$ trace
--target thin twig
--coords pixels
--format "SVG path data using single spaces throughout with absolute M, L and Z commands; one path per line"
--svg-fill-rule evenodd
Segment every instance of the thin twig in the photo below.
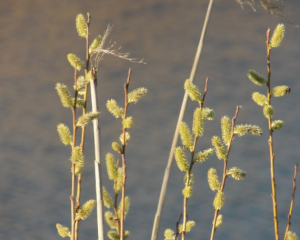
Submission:
M 154 220 L 152 232 L 151 240 L 156 240 L 158 234 L 161 215 L 162 210 L 164 203 L 166 193 L 169 179 L 170 171 L 173 160 L 174 150 L 177 144 L 178 138 L 179 132 L 178 134 L 179 125 L 182 120 L 183 119 L 187 103 L 188 97 L 187 93 L 185 93 L 181 107 L 180 113 L 178 119 L 177 124 L 174 135 L 170 152 L 167 165 L 165 171 L 163 180 L 157 209 Z M 201 54 L 205 35 L 210 15 L 213 3 L 213 0 L 210 0 L 206 14 L 205 20 L 203 26 L 200 39 L 195 57 L 193 65 L 190 76 L 190 81 L 193 82 L 199 61 Z
M 270 152 L 270 168 L 271 178 L 272 194 L 273 212 L 274 224 L 275 240 L 279 240 L 279 230 L 278 226 L 277 207 L 276 193 L 275 172 L 275 157 L 273 149 L 273 137 L 272 122 L 272 118 L 270 117 L 268 118 L 269 136 L 269 140 L 268 140 Z M 270 59 L 270 53 L 271 49 L 269 46 L 270 33 L 270 29 L 268 29 L 266 33 L 266 38 L 267 38 L 266 42 L 267 52 L 267 71 L 268 75 L 267 90 L 267 96 L 268 104 L 271 105 L 271 83 L 270 85 L 271 80 Z
M 101 157 L 100 138 L 100 130 L 99 117 L 98 117 L 93 120 L 94 141 L 95 153 L 95 176 L 96 190 L 97 212 L 97 222 L 98 236 L 98 240 L 104 240 L 103 218 L 103 201 L 102 196 L 101 164 L 101 160 L 100 155 Z M 96 87 L 97 85 L 96 70 L 93 66 L 91 73 L 90 85 L 91 87 L 91 95 L 92 111 L 94 112 L 98 112 L 97 95 Z
M 126 171 L 126 160 L 125 156 L 126 142 L 125 143 L 126 136 L 126 132 L 127 128 L 125 127 L 123 127 L 123 137 L 122 156 L 122 162 L 123 174 L 122 193 L 122 197 L 121 201 L 122 205 L 121 217 L 120 224 L 120 240 L 124 240 L 124 221 L 125 206 L 126 186 L 126 180 L 127 176 Z M 127 115 L 128 105 L 129 107 L 128 98 L 128 91 L 130 80 L 131 73 L 131 69 L 129 69 L 128 74 L 127 81 L 125 85 L 124 86 L 125 97 L 124 110 L 124 114 L 123 119 L 126 119 Z
M 288 239 L 287 238 L 287 233 L 289 230 L 291 224 L 291 220 L 293 209 L 294 199 L 296 188 L 296 179 L 298 167 L 298 164 L 295 164 L 295 166 L 293 181 L 293 189 L 291 202 L 290 207 L 289 213 L 287 217 L 288 219 L 288 223 L 286 228 L 284 240 Z
M 231 148 L 233 139 L 235 134 L 234 135 L 234 130 L 235 124 L 240 108 L 241 107 L 237 107 L 235 114 L 236 115 L 232 118 L 231 131 L 231 135 L 227 149 L 226 159 L 224 159 L 223 172 L 222 183 L 221 185 L 220 192 L 224 192 L 225 185 L 227 177 L 227 173 L 226 175 L 227 170 L 227 166 L 229 155 Z M 216 225 L 217 219 L 219 213 L 219 209 L 216 209 L 214 215 L 214 219 L 213 219 L 211 235 L 210 240 L 213 240 L 216 229 Z
M 179 218 L 177 222 L 176 223 L 176 233 L 175 240 L 177 240 L 179 233 L 179 225 L 182 217 L 182 213 L 181 213 Z
M 70 199 L 71 205 L 71 240 L 74 240 L 75 238 L 75 206 L 74 202 L 75 194 L 75 163 L 72 162 L 72 174 L 71 193 Z M 76 133 L 77 129 L 76 122 L 76 104 L 78 91 L 77 90 L 77 64 L 75 61 L 74 72 L 74 84 L 75 88 L 74 99 L 74 105 L 72 109 L 73 123 L 73 137 L 72 150 L 73 150 L 76 144 Z

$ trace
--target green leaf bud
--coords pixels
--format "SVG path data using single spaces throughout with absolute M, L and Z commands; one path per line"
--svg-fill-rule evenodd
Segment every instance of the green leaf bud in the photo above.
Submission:
M 272 130 L 281 130 L 279 129 L 283 128 L 284 124 L 284 121 L 280 120 L 275 120 L 271 122 L 273 123 L 272 124 L 271 127 L 272 125 Z
M 272 48 L 276 48 L 280 46 L 283 39 L 284 38 L 285 28 L 284 24 L 278 24 L 275 29 L 271 38 L 269 48 L 270 46 L 270 50 Z
M 112 230 L 109 230 L 107 234 L 108 238 L 112 240 L 116 240 L 121 238 L 120 237 L 119 235 L 116 231 Z
M 194 221 L 188 221 L 186 224 L 186 232 L 190 232 L 191 230 L 196 224 Z
M 79 72 L 81 69 L 85 69 L 84 62 L 74 54 L 68 54 L 67 57 L 68 60 L 72 67 L 73 65 L 74 69 L 76 64 L 76 68 Z
M 298 236 L 296 235 L 297 234 L 291 231 L 288 231 L 286 234 L 286 239 L 289 240 L 298 240 Z
M 194 161 L 195 162 L 199 162 L 201 163 L 205 161 L 212 155 L 213 155 L 214 151 L 214 149 L 212 148 L 208 148 L 210 149 L 207 149 L 203 151 L 198 152 L 194 158 L 193 162 Z
M 61 124 L 58 125 L 57 128 L 58 133 L 61 140 L 64 145 L 69 145 L 69 144 L 71 145 L 73 141 L 73 139 L 69 129 L 67 126 L 61 123 Z
M 125 219 L 128 213 L 130 205 L 130 199 L 127 195 L 125 198 L 124 214 L 124 219 Z M 122 200 L 121 200 L 118 207 L 118 216 L 120 220 L 121 218 L 122 204 Z
M 208 171 L 208 182 L 209 186 L 212 191 L 220 190 L 220 182 L 219 182 L 216 169 L 212 168 L 211 167 Z
M 131 117 L 127 117 L 126 119 L 123 119 L 122 124 L 124 128 L 130 128 L 132 126 L 133 122 L 133 117 L 129 116 Z
M 83 15 L 84 14 L 78 14 L 76 17 L 76 28 L 78 33 L 80 37 L 86 38 L 87 36 L 87 30 L 86 21 Z
M 106 166 L 109 179 L 114 181 L 115 183 L 117 180 L 117 169 L 114 157 L 111 153 L 107 153 L 105 158 L 106 162 Z
M 192 186 L 194 183 L 194 176 L 191 172 L 190 176 L 188 186 Z M 183 183 L 186 184 L 187 178 L 188 173 L 186 173 L 183 179 Z
M 136 103 L 143 97 L 145 96 L 148 91 L 147 89 L 142 87 L 143 88 L 139 88 L 135 89 L 128 94 L 128 103 L 132 103 L 130 102 Z
M 230 144 L 231 134 L 231 122 L 228 116 L 223 116 L 221 120 L 221 126 L 222 138 L 225 145 L 228 146 Z
M 70 92 L 67 87 L 67 86 L 63 84 L 57 83 L 55 89 L 56 87 L 57 92 L 59 96 L 63 107 L 69 108 L 67 107 L 73 108 L 73 103 L 72 98 Z
M 103 198 L 104 206 L 108 208 L 113 207 L 111 206 L 115 206 L 114 205 L 112 198 L 109 194 L 104 186 L 102 187 L 103 191 Z
M 223 192 L 219 191 L 216 194 L 215 198 L 213 202 L 213 205 L 216 210 L 220 210 L 223 206 L 225 201 L 225 197 Z
M 215 136 L 213 136 L 212 139 L 212 145 L 214 146 L 216 155 L 220 161 L 221 160 L 224 159 L 224 160 L 227 159 L 227 152 L 223 145 L 222 146 L 221 139 L 219 137 Z
M 262 130 L 259 126 L 246 124 L 239 124 L 241 125 L 236 125 L 234 129 L 234 134 L 236 134 L 240 137 L 245 135 L 246 134 L 250 134 L 258 136 L 262 135 Z
M 130 135 L 129 132 L 125 132 L 125 144 L 124 141 L 124 137 L 123 132 L 120 136 L 119 139 L 122 144 L 123 145 L 127 145 L 127 143 L 130 139 Z
M 106 106 L 108 110 L 114 117 L 119 118 L 119 117 L 123 117 L 123 110 L 124 112 L 123 108 L 122 108 L 118 106 L 116 101 L 113 99 L 107 101 Z
M 290 92 L 290 88 L 288 86 L 284 85 L 280 86 L 277 86 L 272 89 L 271 94 L 275 97 L 280 97 L 285 95 L 289 93 Z
M 116 192 L 118 193 L 120 192 L 122 188 L 123 178 L 123 171 L 121 167 L 119 167 L 117 171 L 117 175 L 116 188 Z
M 101 45 L 102 41 L 102 36 L 100 35 L 98 35 L 92 42 L 90 45 L 89 49 L 89 53 L 90 55 L 93 54 L 96 49 Z
M 183 121 L 182 121 L 179 126 L 179 132 L 180 136 L 183 146 L 187 148 L 192 151 L 193 147 L 193 142 L 191 132 L 187 124 Z
M 203 108 L 202 110 L 203 112 L 204 120 L 208 120 L 211 121 L 214 119 L 215 114 L 213 109 L 207 108 Z
M 180 147 L 176 147 L 174 153 L 175 158 L 178 168 L 182 171 L 188 172 L 189 170 L 189 165 L 185 154 L 182 148 Z
M 76 214 L 75 220 L 85 220 L 91 213 L 95 205 L 96 201 L 94 200 L 90 200 L 88 201 L 84 204 L 82 206 L 78 211 Z
M 218 228 L 222 225 L 223 221 L 223 216 L 222 215 L 218 215 L 216 222 L 216 226 L 214 227 Z
M 247 172 L 235 167 L 234 167 L 230 169 L 228 169 L 226 174 L 230 176 L 234 179 L 236 180 L 240 180 L 244 179 L 247 175 Z
M 65 237 L 70 237 L 71 235 L 69 228 L 62 225 L 58 223 L 56 225 L 57 230 L 59 235 L 64 238 Z
M 193 190 L 191 186 L 187 186 L 183 189 L 182 193 L 185 198 L 190 198 L 192 195 L 193 194 Z
M 86 114 L 79 117 L 76 125 L 81 127 L 85 126 L 90 122 L 97 118 L 99 114 L 99 112 L 88 112 L 90 113 L 86 113 Z
M 194 134 L 196 137 L 201 136 L 203 136 L 204 128 L 204 119 L 205 121 L 203 114 L 203 110 L 200 108 L 196 108 L 194 112 L 193 119 L 193 123 L 192 130 Z
M 83 155 L 81 148 L 78 146 L 76 146 L 72 148 L 72 150 L 70 160 L 71 162 L 76 163 L 78 161 L 82 160 L 84 158 Z
M 248 77 L 254 84 L 262 86 L 261 85 L 268 83 L 267 82 L 267 80 L 262 76 L 254 70 L 250 70 L 247 75 Z
M 174 231 L 170 229 L 166 229 L 164 232 L 164 240 L 174 240 L 175 238 Z
M 116 219 L 115 215 L 111 212 L 110 211 L 106 211 L 104 215 L 104 217 L 106 221 L 106 222 L 112 230 L 113 229 L 117 229 Z
M 254 102 L 260 106 L 265 106 L 263 105 L 267 104 L 267 97 L 263 94 L 258 93 L 260 92 L 255 92 L 252 94 L 252 98 Z
M 112 149 L 117 152 L 121 154 L 122 153 L 122 149 L 120 145 L 116 142 L 113 142 L 112 145 Z
M 184 88 L 191 99 L 193 101 L 203 102 L 202 101 L 201 94 L 199 90 L 196 85 L 195 85 L 188 79 L 187 79 L 184 84 Z
M 274 110 L 272 106 L 270 105 L 265 105 L 263 109 L 263 113 L 266 118 L 271 118 L 273 116 L 274 112 Z

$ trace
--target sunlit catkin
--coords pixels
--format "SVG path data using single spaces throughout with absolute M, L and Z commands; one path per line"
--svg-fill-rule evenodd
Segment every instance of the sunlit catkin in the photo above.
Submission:
M 64 238 L 65 237 L 70 237 L 71 235 L 68 227 L 66 227 L 58 223 L 56 225 L 57 230 L 59 235 Z
M 179 132 L 182 143 L 183 146 L 191 150 L 192 150 L 193 146 L 193 141 L 191 132 L 187 124 L 183 121 L 182 121 L 179 126 Z
M 219 228 L 221 225 L 222 227 L 223 219 L 223 215 L 218 215 L 216 222 L 216 226 L 214 227 Z
M 113 206 L 114 206 L 114 204 L 112 198 L 109 194 L 104 186 L 102 187 L 103 191 L 103 202 L 105 207 L 109 208 Z
M 71 145 L 73 141 L 73 139 L 69 129 L 67 126 L 61 123 L 57 126 L 57 130 L 59 134 L 59 136 L 61 140 L 64 145 L 69 145 L 69 144 Z
M 210 149 L 207 149 L 203 151 L 198 152 L 195 156 L 194 158 L 194 162 L 201 162 L 199 163 L 206 161 L 209 157 L 213 155 L 214 151 L 214 149 L 212 148 L 208 148 Z
M 182 171 L 188 172 L 189 170 L 189 164 L 188 164 L 186 156 L 182 148 L 180 147 L 176 147 L 174 153 L 175 158 L 178 168 Z
M 123 129 L 124 128 L 130 128 L 132 126 L 133 122 L 133 117 L 129 116 L 131 117 L 127 117 L 127 118 L 122 120 Z
M 214 191 L 219 190 L 220 188 L 220 182 L 219 182 L 216 169 L 212 168 L 211 167 L 208 171 L 208 176 L 207 174 L 208 179 L 208 183 L 211 190 Z
M 123 108 L 118 106 L 117 102 L 113 99 L 107 101 L 106 106 L 109 112 L 116 118 L 122 117 L 124 113 L 124 112 Z
M 233 179 L 237 180 L 241 180 L 245 178 L 247 174 L 246 171 L 244 171 L 238 168 L 234 167 L 232 168 L 227 171 L 227 175 L 231 176 Z
M 285 28 L 284 24 L 278 24 L 275 29 L 271 38 L 269 46 L 271 48 L 276 48 L 280 46 L 284 37 L 285 32 Z
M 241 125 L 236 125 L 234 129 L 234 134 L 236 134 L 240 137 L 245 135 L 246 134 L 250 134 L 258 136 L 262 135 L 262 130 L 259 126 L 247 124 L 239 124 Z
M 107 153 L 105 158 L 106 162 L 106 166 L 109 179 L 114 181 L 115 183 L 117 180 L 117 169 L 114 157 L 111 153 Z
M 286 234 L 286 239 L 289 240 L 298 240 L 298 236 L 296 235 L 297 234 L 291 231 L 288 231 Z
M 85 126 L 89 123 L 91 122 L 98 117 L 99 113 L 100 112 L 89 112 L 79 117 L 76 125 L 81 127 Z
M 128 94 L 128 103 L 136 103 L 143 97 L 147 94 L 148 90 L 146 88 L 142 87 L 140 88 L 135 89 Z
M 104 215 L 105 220 L 109 227 L 113 229 L 116 229 L 117 227 L 115 216 L 112 212 L 108 211 L 106 211 Z
M 201 94 L 197 86 L 192 83 L 189 79 L 187 79 L 184 84 L 184 88 L 191 99 L 193 101 L 203 102 L 202 101 Z
M 267 104 L 267 97 L 263 94 L 258 93 L 260 92 L 255 92 L 252 94 L 252 98 L 254 102 L 260 106 L 265 106 L 263 105 Z
M 95 38 L 94 39 L 90 45 L 89 50 L 89 54 L 93 54 L 96 49 L 101 45 L 102 41 L 102 37 L 103 36 L 99 35 Z
M 186 186 L 182 191 L 183 196 L 186 198 L 190 198 L 192 196 L 193 192 L 193 190 L 191 186 Z
M 227 152 L 224 146 L 221 142 L 221 139 L 217 136 L 213 136 L 211 142 L 212 140 L 212 144 L 215 149 L 215 152 L 218 159 L 220 160 L 225 159 L 223 160 L 227 159 Z
M 223 192 L 219 191 L 216 194 L 215 198 L 213 202 L 213 205 L 216 210 L 220 210 L 223 206 L 225 201 L 225 197 Z
M 91 213 L 95 205 L 96 201 L 94 200 L 90 200 L 88 201 L 84 204 L 82 206 L 78 211 L 75 218 L 77 220 L 85 220 Z
M 271 94 L 275 97 L 280 97 L 285 95 L 289 93 L 290 92 L 290 88 L 288 86 L 284 85 L 280 86 L 277 86 L 272 89 Z
M 67 86 L 63 84 L 57 83 L 55 88 L 59 96 L 63 107 L 69 108 L 73 108 L 73 103 L 71 95 L 69 90 L 68 90 Z
M 196 137 L 200 136 L 200 138 L 203 134 L 204 130 L 204 120 L 205 120 L 203 116 L 203 110 L 200 108 L 196 108 L 194 112 L 193 119 L 193 123 L 192 130 L 194 134 Z
M 231 134 L 231 122 L 229 117 L 227 116 L 223 116 L 221 120 L 221 125 L 222 139 L 225 145 L 228 146 L 230 142 Z
M 82 37 L 86 38 L 87 36 L 87 30 L 86 21 L 83 15 L 84 14 L 78 14 L 76 17 L 76 28 L 79 36 Z
M 281 130 L 279 129 L 283 128 L 284 124 L 284 121 L 280 120 L 276 120 L 272 121 L 272 126 L 271 124 L 272 130 Z
M 263 109 L 263 113 L 266 118 L 271 118 L 273 116 L 274 112 L 274 110 L 272 106 L 270 105 L 265 105 Z
M 79 72 L 81 69 L 85 69 L 84 62 L 74 54 L 71 54 L 71 53 L 67 55 L 67 58 L 71 66 L 73 66 L 75 69 L 75 64 L 76 66 L 76 68 Z

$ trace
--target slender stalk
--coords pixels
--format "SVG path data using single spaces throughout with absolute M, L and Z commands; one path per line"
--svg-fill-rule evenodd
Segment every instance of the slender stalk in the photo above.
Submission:
M 85 75 L 85 79 L 87 79 L 87 75 L 89 67 L 90 58 L 89 51 L 89 27 L 91 19 L 91 15 L 88 15 L 88 20 L 86 23 L 87 28 L 86 47 L 86 64 Z M 77 211 L 80 207 L 81 189 L 82 175 L 80 172 L 77 177 L 77 189 L 76 204 L 75 211 Z M 83 111 L 83 115 L 87 114 L 86 113 L 87 93 L 87 91 L 89 83 L 87 82 L 85 86 L 84 101 Z M 80 145 L 82 153 L 84 152 L 84 147 L 85 131 L 86 127 L 84 125 L 82 128 L 81 140 L 81 144 Z M 79 239 L 78 238 L 79 222 L 80 221 L 76 221 L 75 226 L 75 240 Z
M 169 179 L 170 171 L 173 160 L 174 150 L 177 144 L 179 133 L 178 134 L 179 125 L 182 120 L 183 119 L 187 103 L 188 97 L 187 93 L 185 93 L 184 96 L 175 131 L 169 156 L 167 165 L 165 171 L 163 180 L 157 209 L 154 220 L 152 232 L 151 240 L 156 240 L 158 234 L 161 214 L 167 189 Z M 208 23 L 213 3 L 213 0 L 210 0 L 207 10 L 206 15 L 201 34 L 200 39 L 195 57 L 192 69 L 190 75 L 190 81 L 193 82 L 197 69 L 202 50 L 203 44 Z
M 196 137 L 195 135 L 194 139 L 193 148 L 191 152 L 191 156 L 189 172 L 188 172 L 185 184 L 185 186 L 186 188 L 189 184 L 193 166 L 194 164 L 194 160 L 193 162 L 196 146 L 198 140 L 198 136 Z M 188 198 L 184 197 L 183 202 L 183 225 L 182 236 L 182 240 L 186 239 L 185 238 L 186 229 L 187 217 L 187 204 Z M 201 109 L 203 108 L 205 97 L 208 90 L 208 85 L 209 79 L 207 76 L 206 81 L 205 88 L 202 100 L 203 101 L 199 104 Z
M 238 106 L 235 113 L 235 115 L 232 119 L 231 134 L 230 140 L 227 149 L 227 157 L 228 158 L 224 159 L 223 172 L 222 182 L 220 190 L 222 192 L 224 192 L 225 185 L 227 177 L 226 171 L 227 173 L 227 167 L 229 155 L 231 148 L 233 139 L 235 134 L 234 135 L 234 131 L 235 123 L 240 109 Z M 218 208 L 217 210 L 216 208 L 214 215 L 214 219 L 213 219 L 211 235 L 210 240 L 213 240 L 216 229 L 216 223 L 219 212 Z
M 123 136 L 122 155 L 122 161 L 123 175 L 122 192 L 122 196 L 121 200 L 122 206 L 121 216 L 120 225 L 120 240 L 124 240 L 124 219 L 125 205 L 126 185 L 126 180 L 127 176 L 126 171 L 126 164 L 125 151 L 126 147 L 125 138 L 126 130 L 127 130 L 124 126 L 123 128 Z M 131 71 L 131 69 L 129 69 L 128 74 L 128 76 L 126 84 L 124 86 L 125 97 L 125 101 L 124 114 L 123 119 L 126 119 L 127 115 L 128 105 L 129 105 L 128 100 L 128 89 L 130 81 Z
M 276 193 L 275 172 L 275 157 L 273 149 L 273 136 L 272 123 L 272 119 L 270 116 L 268 119 L 269 134 L 269 138 L 268 142 L 270 151 L 270 168 L 271 178 L 272 194 L 273 212 L 274 224 L 275 240 L 279 240 L 279 230 L 278 226 L 277 207 Z M 267 51 L 267 71 L 268 75 L 267 90 L 267 100 L 269 105 L 271 105 L 271 83 L 270 85 L 271 80 L 270 59 L 270 50 L 271 50 L 269 46 L 270 33 L 270 29 L 268 29 L 266 35 L 267 39 L 266 43 Z
M 71 193 L 70 199 L 71 205 L 71 235 L 70 239 L 73 240 L 75 239 L 75 206 L 74 202 L 75 194 L 75 163 L 72 162 L 72 174 Z M 72 109 L 73 123 L 73 138 L 72 149 L 75 147 L 76 143 L 76 133 L 77 129 L 76 122 L 76 107 L 77 93 L 78 95 L 77 88 L 77 68 L 76 63 L 75 61 L 74 74 L 74 83 L 75 87 L 74 100 L 74 105 Z
M 103 202 L 102 195 L 103 197 L 102 191 L 101 168 L 101 163 L 100 154 L 101 150 L 100 145 L 100 128 L 99 119 L 97 118 L 93 120 L 94 141 L 95 153 L 95 175 L 96 191 L 97 213 L 97 220 L 98 236 L 98 240 L 102 240 L 104 239 L 103 218 Z M 92 109 L 93 113 L 98 111 L 97 98 L 96 85 L 97 87 L 96 69 L 94 67 L 92 70 L 90 82 L 91 90 L 91 95 Z
M 294 176 L 293 181 L 293 189 L 291 202 L 290 207 L 289 213 L 287 217 L 288 219 L 288 223 L 286 228 L 284 240 L 288 239 L 287 238 L 287 235 L 286 235 L 289 230 L 291 223 L 292 212 L 293 210 L 294 199 L 296 188 L 296 179 L 298 167 L 298 164 L 295 164 Z

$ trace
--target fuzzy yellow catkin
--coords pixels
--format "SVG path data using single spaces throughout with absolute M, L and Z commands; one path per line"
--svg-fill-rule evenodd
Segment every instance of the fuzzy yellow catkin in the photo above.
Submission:
M 91 213 L 95 205 L 96 201 L 94 200 L 90 200 L 88 201 L 84 204 L 82 206 L 78 211 L 76 215 L 75 220 L 85 220 Z
M 204 128 L 204 123 L 203 110 L 200 108 L 196 108 L 194 112 L 193 119 L 193 123 L 192 130 L 193 132 L 196 137 L 201 136 L 203 136 Z
M 130 128 L 132 126 L 133 122 L 133 117 L 129 116 L 131 117 L 127 117 L 127 118 L 122 120 L 122 124 L 124 128 Z
M 76 146 L 72 148 L 71 157 L 70 156 L 70 161 L 74 163 L 78 161 L 83 158 L 83 154 L 81 148 L 78 146 Z
M 120 238 L 119 234 L 115 231 L 113 230 L 109 230 L 107 233 L 108 238 L 112 240 L 119 239 L 120 239 Z
M 194 221 L 188 221 L 186 224 L 186 232 L 190 232 L 191 230 L 196 224 Z
M 100 113 L 98 112 L 89 112 L 79 117 L 76 125 L 81 127 L 85 126 L 92 121 L 97 118 Z
M 203 102 L 202 101 L 202 100 L 200 92 L 197 86 L 192 83 L 189 79 L 187 79 L 184 84 L 184 88 L 191 99 L 193 101 Z
M 102 41 L 102 37 L 103 36 L 99 35 L 95 38 L 94 39 L 90 45 L 89 50 L 89 54 L 93 54 L 96 49 L 101 45 Z
M 76 17 L 76 28 L 79 36 L 82 37 L 86 38 L 87 36 L 87 30 L 86 21 L 83 15 L 84 14 L 78 14 Z
M 84 167 L 84 163 L 85 163 L 83 154 L 82 153 L 82 157 L 77 160 L 79 161 L 75 162 L 75 175 L 81 174 Z
M 71 54 L 71 53 L 67 55 L 67 58 L 71 66 L 73 66 L 75 69 L 75 64 L 76 66 L 76 68 L 79 72 L 81 69 L 85 69 L 84 62 L 74 54 Z
M 211 142 L 212 140 L 212 145 L 214 146 L 216 155 L 218 156 L 216 157 L 220 160 L 224 159 L 224 161 L 227 157 L 227 152 L 222 143 L 221 144 L 221 139 L 219 137 L 215 136 L 213 136 Z
M 130 102 L 136 103 L 143 97 L 147 94 L 148 90 L 147 89 L 142 87 L 143 88 L 139 88 L 135 89 L 128 94 L 128 103 L 132 103 Z
M 191 172 L 189 179 L 189 181 L 188 185 L 190 186 L 194 184 L 194 176 Z M 188 173 L 187 172 L 183 179 L 183 184 L 186 184 L 187 178 Z
M 208 176 L 207 174 L 208 179 L 208 183 L 211 190 L 214 191 L 219 190 L 220 188 L 220 182 L 219 182 L 216 169 L 212 168 L 211 167 L 208 171 Z
M 215 113 L 213 109 L 207 108 L 203 108 L 202 110 L 203 112 L 204 120 L 207 120 L 212 121 L 214 119 Z
M 117 170 L 115 161 L 114 157 L 111 153 L 107 153 L 105 157 L 106 165 L 108 176 L 110 180 L 117 181 Z
M 117 103 L 114 99 L 112 99 L 107 101 L 106 106 L 108 110 L 113 116 L 117 118 L 122 117 L 124 113 L 123 112 L 123 108 L 119 107 Z
M 67 87 L 67 86 L 63 84 L 57 83 L 55 88 L 59 96 L 63 107 L 70 108 L 68 107 L 73 108 L 73 103 L 72 98 L 70 92 Z
M 187 186 L 183 189 L 182 193 L 185 198 L 190 198 L 192 195 L 193 194 L 193 190 L 191 186 Z
M 213 156 L 214 150 L 213 148 L 208 148 L 210 149 L 207 149 L 203 151 L 198 152 L 195 157 L 194 160 L 194 162 L 201 162 L 199 163 L 206 161 L 212 154 Z
M 263 109 L 263 113 L 266 118 L 271 118 L 273 116 L 274 112 L 274 110 L 272 106 L 270 105 L 265 105 Z
M 289 93 L 290 92 L 290 88 L 289 87 L 285 85 L 280 85 L 282 86 L 277 86 L 272 89 L 271 94 L 275 97 L 280 97 L 285 95 Z
M 73 136 L 72 138 L 69 128 L 65 125 L 61 123 L 57 126 L 57 130 L 59 134 L 59 136 L 63 144 L 66 145 L 72 144 L 73 140 Z
M 117 178 L 115 182 L 116 182 L 116 189 L 117 193 L 121 191 L 122 187 L 123 179 L 123 171 L 121 167 L 119 167 L 117 171 Z
M 258 136 L 262 135 L 262 131 L 261 128 L 255 125 L 245 124 L 238 124 L 240 125 L 236 125 L 234 129 L 234 134 L 236 134 L 240 137 L 245 135 L 246 134 L 250 134 Z
M 235 167 L 232 168 L 227 171 L 227 175 L 231 176 L 233 179 L 237 180 L 241 180 L 245 178 L 247 174 L 247 172 Z
M 121 154 L 122 152 L 121 146 L 116 142 L 112 142 L 112 149 L 117 152 Z
M 280 120 L 276 120 L 272 121 L 272 126 L 271 124 L 272 130 L 281 130 L 279 129 L 283 128 L 284 124 L 284 121 Z
M 119 138 L 119 139 L 122 144 L 122 145 L 126 145 L 129 140 L 130 140 L 130 136 L 129 132 L 125 132 L 125 144 L 124 141 L 124 134 L 122 133 Z
M 112 198 L 109 194 L 105 187 L 104 186 L 102 187 L 103 191 L 103 202 L 105 207 L 109 208 L 113 206 L 114 206 L 114 204 Z
M 296 235 L 297 234 L 291 231 L 289 231 L 286 233 L 286 237 L 288 237 L 285 239 L 290 240 L 298 240 L 298 236 Z
M 221 125 L 222 139 L 225 145 L 228 146 L 230 142 L 231 134 L 231 122 L 229 117 L 227 116 L 223 116 L 221 120 Z
M 285 32 L 285 28 L 284 24 L 278 24 L 275 29 L 271 38 L 269 47 L 272 48 L 276 48 L 280 46 L 284 37 Z
M 182 143 L 183 146 L 191 150 L 192 150 L 193 146 L 193 142 L 191 132 L 187 124 L 183 121 L 182 121 L 179 126 L 179 132 Z
M 261 85 L 268 83 L 267 82 L 267 80 L 261 75 L 254 70 L 249 70 L 248 74 L 247 75 L 248 77 L 254 84 L 262 86 Z
M 223 192 L 219 191 L 216 194 L 215 198 L 213 202 L 213 205 L 216 210 L 220 210 L 223 206 L 225 201 L 225 197 Z
M 59 235 L 64 238 L 65 237 L 71 236 L 70 232 L 68 227 L 66 227 L 58 223 L 56 225 L 57 230 Z
M 223 216 L 222 215 L 218 215 L 216 222 L 216 226 L 214 227 L 218 228 L 222 225 L 223 221 Z
M 178 167 L 181 171 L 185 171 L 188 172 L 189 170 L 189 164 L 188 164 L 186 156 L 182 148 L 180 147 L 176 147 L 174 153 L 175 159 Z
M 173 240 L 175 236 L 174 235 L 174 231 L 171 229 L 166 229 L 164 232 L 164 239 L 167 240 Z
M 264 106 L 267 102 L 267 99 L 265 95 L 263 94 L 258 93 L 260 92 L 255 92 L 252 94 L 252 98 L 254 102 L 260 106 Z
M 108 211 L 106 211 L 104 215 L 105 220 L 107 224 L 108 224 L 110 228 L 115 229 L 117 228 L 116 220 L 115 219 L 114 220 L 115 216 L 112 212 Z
M 130 199 L 127 195 L 125 198 L 124 214 L 124 219 L 125 219 L 129 211 L 130 203 Z M 122 201 L 124 200 L 121 200 L 118 207 L 118 216 L 120 220 L 121 217 L 122 205 Z

